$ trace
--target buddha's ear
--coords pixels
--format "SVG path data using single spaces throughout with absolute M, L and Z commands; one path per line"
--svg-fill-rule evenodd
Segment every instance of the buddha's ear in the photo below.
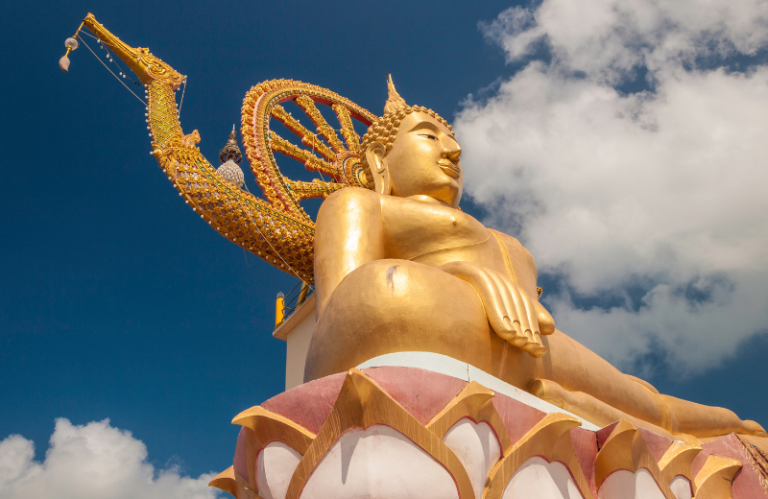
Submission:
M 384 158 L 386 153 L 386 149 L 383 144 L 376 142 L 371 142 L 364 153 L 374 181 L 375 187 L 375 191 L 381 194 L 388 195 L 391 193 L 391 186 L 388 167 Z

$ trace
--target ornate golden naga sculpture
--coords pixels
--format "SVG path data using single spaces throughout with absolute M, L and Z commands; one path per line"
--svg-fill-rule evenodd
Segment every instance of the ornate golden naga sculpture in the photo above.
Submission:
M 145 87 L 147 103 L 147 119 L 154 155 L 163 170 L 188 204 L 220 234 L 274 266 L 310 284 L 314 283 L 313 264 L 314 223 L 298 203 L 304 198 L 324 198 L 344 186 L 367 186 L 368 182 L 359 159 L 360 140 L 354 129 L 353 119 L 369 126 L 375 117 L 372 113 L 333 92 L 317 86 L 291 80 L 266 81 L 252 88 L 245 97 L 242 112 L 242 129 L 247 158 L 266 199 L 260 199 L 222 179 L 196 146 L 201 139 L 197 131 L 184 135 L 181 127 L 174 93 L 187 78 L 143 48 L 130 47 L 106 29 L 89 13 L 82 24 L 134 72 Z M 329 181 L 302 182 L 290 180 L 281 174 L 274 156 L 275 151 L 302 162 L 308 170 L 320 172 L 330 177 Z M 279 104 L 293 100 L 307 115 L 318 130 L 317 135 L 306 128 Z M 299 137 L 308 150 L 298 147 L 268 129 L 273 117 Z M 330 107 L 337 116 L 343 141 L 339 138 L 318 109 L 318 104 Z M 66 55 L 59 64 L 68 70 L 69 62 Z M 67 55 L 73 49 L 68 45 Z
M 623 419 L 665 435 L 693 442 L 734 432 L 753 437 L 765 447 L 768 434 L 755 422 L 742 420 L 726 409 L 704 406 L 661 394 L 648 383 L 620 372 L 603 359 L 560 331 L 538 298 L 536 264 L 528 251 L 514 238 L 484 227 L 479 221 L 457 209 L 462 193 L 461 149 L 446 121 L 426 108 L 407 105 L 389 80 L 390 97 L 381 118 L 327 89 L 291 80 L 271 80 L 249 90 L 242 108 L 242 130 L 247 157 L 267 200 L 258 199 L 222 178 L 200 153 L 198 131 L 183 135 L 173 93 L 186 78 L 145 50 L 130 48 L 88 15 L 83 23 L 139 76 L 146 89 L 148 123 L 156 160 L 191 208 L 226 238 L 307 283 L 316 283 L 317 321 L 304 370 L 305 382 L 352 369 L 375 357 L 400 352 L 431 352 L 455 358 L 601 426 Z M 281 175 L 273 153 L 278 152 L 303 162 L 306 168 L 332 177 L 330 182 L 295 182 Z M 293 100 L 317 127 L 317 135 L 303 126 L 280 105 Z M 316 226 L 300 206 L 300 200 L 312 197 L 328 198 L 320 209 Z M 273 117 L 299 137 L 306 150 L 278 136 L 268 127 Z M 318 105 L 330 106 L 339 121 L 342 141 L 320 112 Z M 370 127 L 361 142 L 352 119 Z

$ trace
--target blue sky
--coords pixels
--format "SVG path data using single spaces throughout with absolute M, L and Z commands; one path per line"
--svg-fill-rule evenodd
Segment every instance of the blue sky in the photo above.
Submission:
M 192 476 L 229 467 L 238 428 L 228 423 L 235 414 L 282 391 L 284 379 L 285 344 L 271 337 L 276 292 L 292 289 L 295 281 L 221 238 L 183 204 L 150 155 L 142 106 L 83 48 L 72 54 L 70 72 L 64 75 L 56 65 L 64 44 L 87 11 L 132 46 L 146 46 L 189 78 L 181 119 L 185 131 L 200 130 L 202 152 L 214 163 L 233 123 L 239 123 L 242 98 L 249 87 L 270 78 L 293 78 L 327 87 L 379 114 L 386 96 L 385 75 L 391 72 L 404 99 L 433 108 L 450 121 L 467 106 L 465 99 L 473 93 L 475 109 L 482 110 L 537 52 L 513 58 L 478 23 L 489 23 L 512 4 L 508 2 L 161 2 L 68 2 L 6 3 L 2 8 L 3 38 L 2 147 L 5 171 L 13 176 L 0 199 L 2 244 L 0 251 L 0 440 L 15 433 L 33 441 L 41 460 L 57 417 L 80 425 L 109 418 L 113 426 L 130 431 L 149 448 L 149 461 L 160 467 L 175 464 Z M 664 344 L 648 347 L 628 358 L 663 392 L 708 404 L 730 407 L 742 416 L 768 424 L 768 404 L 760 387 L 767 376 L 768 337 L 751 332 L 737 337 L 729 354 L 684 373 L 667 363 Z M 611 309 L 616 298 L 632 292 L 626 281 L 608 289 L 578 287 L 555 258 L 545 279 L 551 289 L 571 289 L 576 310 Z M 475 179 L 479 205 L 466 198 L 461 207 L 480 218 L 488 215 L 481 207 L 504 206 Z M 472 117 L 463 114 L 464 129 L 474 133 Z M 478 168 L 468 151 L 466 169 Z M 258 190 L 251 177 L 247 179 L 252 193 Z M 505 229 L 503 218 L 490 221 Z

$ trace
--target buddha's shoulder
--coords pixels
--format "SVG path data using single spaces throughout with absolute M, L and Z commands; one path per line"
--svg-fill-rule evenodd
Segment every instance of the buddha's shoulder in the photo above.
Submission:
M 331 211 L 344 210 L 348 210 L 352 208 L 361 209 L 379 209 L 382 196 L 374 191 L 358 187 L 347 187 L 333 193 L 323 202 L 320 209 L 320 213 Z

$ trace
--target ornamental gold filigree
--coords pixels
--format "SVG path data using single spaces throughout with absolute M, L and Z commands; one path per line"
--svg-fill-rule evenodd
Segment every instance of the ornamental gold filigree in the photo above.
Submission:
M 313 223 L 299 203 L 302 199 L 323 198 L 345 186 L 372 187 L 364 176 L 360 156 L 360 138 L 354 129 L 353 118 L 367 127 L 376 119 L 375 115 L 345 98 L 325 88 L 297 81 L 280 79 L 267 81 L 253 87 L 247 94 L 243 102 L 241 127 L 246 153 L 255 176 L 267 199 L 276 207 L 299 218 Z M 283 176 L 275 156 L 275 152 L 303 163 L 306 169 L 330 177 L 330 181 L 317 181 L 310 183 L 291 180 Z M 313 133 L 288 112 L 281 104 L 292 100 L 304 113 L 317 131 Z M 280 136 L 270 128 L 270 119 L 275 119 L 296 136 L 304 147 L 299 146 Z M 331 126 L 320 111 L 318 105 L 331 107 L 338 120 L 338 128 Z M 335 133 L 337 128 L 344 141 Z
M 314 222 L 300 206 L 300 200 L 325 197 L 338 190 L 350 186 L 372 188 L 372 183 L 366 178 L 360 159 L 360 138 L 354 128 L 354 120 L 367 127 L 378 118 L 369 111 L 325 88 L 291 80 L 270 80 L 255 86 L 245 96 L 242 111 L 242 132 L 246 155 L 266 199 L 260 199 L 224 180 L 196 146 L 201 141 L 197 130 L 185 135 L 180 124 L 174 92 L 187 78 L 155 56 L 146 48 L 134 48 L 126 44 L 104 27 L 89 13 L 82 23 L 135 73 L 146 89 L 148 127 L 152 138 L 153 154 L 170 181 L 196 213 L 220 234 L 273 266 L 310 284 L 314 283 L 313 260 L 314 238 Z M 282 174 L 274 152 L 301 162 L 309 170 L 330 178 L 308 182 L 289 179 Z M 280 104 L 293 100 L 304 112 L 316 130 L 312 131 L 303 125 Z M 275 119 L 300 139 L 302 148 L 270 130 L 271 119 Z M 323 116 L 320 106 L 329 107 L 339 122 L 335 129 Z
M 148 48 L 136 48 L 130 47 L 96 21 L 94 15 L 89 13 L 82 23 L 120 58 L 138 77 L 142 83 L 146 85 L 152 81 L 157 81 L 167 83 L 175 90 L 182 84 L 186 77 L 182 75 L 151 53 Z

